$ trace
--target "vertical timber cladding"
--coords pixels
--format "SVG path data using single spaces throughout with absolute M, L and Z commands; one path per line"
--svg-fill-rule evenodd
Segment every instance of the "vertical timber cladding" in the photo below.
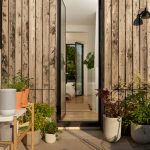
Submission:
M 135 24 L 135 20 L 137 16 L 138 12 L 140 8 L 144 8 L 147 7 L 150 12 L 150 0 L 104 0 L 104 30 L 105 34 L 104 41 L 105 46 L 104 53 L 104 87 L 111 89 L 114 84 L 118 84 L 120 82 L 127 82 L 127 83 L 131 82 L 136 75 L 140 73 L 145 80 L 150 81 L 150 27 L 149 29 L 150 23 L 150 19 L 143 19 L 143 24 L 139 25 Z
M 3 46 L 2 50 L 1 69 L 1 81 L 4 82 L 8 77 L 12 78 L 17 72 L 21 71 L 22 75 L 26 76 L 31 78 L 32 84 L 30 95 L 30 101 L 36 102 L 40 102 L 49 103 L 55 106 L 56 96 L 55 98 L 56 82 L 55 60 L 56 44 L 56 0 L 13 0 L 7 1 L 9 0 L 3 0 L 2 13 L 2 21 L 3 19 L 2 28 L 2 42 Z

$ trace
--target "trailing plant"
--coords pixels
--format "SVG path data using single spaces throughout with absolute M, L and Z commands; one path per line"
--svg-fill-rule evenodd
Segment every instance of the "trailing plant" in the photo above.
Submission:
M 95 60 L 94 53 L 93 52 L 89 52 L 86 57 L 86 58 L 83 62 L 83 64 L 85 64 L 89 70 L 93 68 L 94 68 L 94 58 Z
M 115 118 L 120 116 L 120 117 L 124 115 L 124 109 L 125 111 L 124 107 L 125 105 L 123 104 L 125 104 L 123 100 L 118 100 L 117 95 L 117 93 L 116 95 L 117 91 L 110 91 L 107 89 L 100 89 L 96 90 L 99 92 L 96 95 L 101 98 L 101 100 L 104 106 L 104 113 L 106 116 L 107 117 Z

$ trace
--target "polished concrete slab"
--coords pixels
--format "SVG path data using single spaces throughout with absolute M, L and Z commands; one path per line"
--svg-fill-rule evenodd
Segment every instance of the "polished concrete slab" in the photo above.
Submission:
M 133 150 L 131 146 L 126 138 L 122 138 L 118 143 L 111 143 L 107 142 L 103 139 L 102 132 L 99 130 L 66 130 L 59 134 L 57 142 L 53 144 L 48 144 L 42 141 L 41 144 L 35 147 L 35 150 L 42 150 L 40 149 L 47 150 Z
M 123 137 L 116 143 L 110 143 L 104 140 L 102 133 L 100 130 L 63 130 L 62 133 L 59 133 L 57 141 L 53 144 L 48 144 L 43 141 L 38 145 L 35 146 L 35 150 L 150 150 L 150 144 L 144 145 L 142 145 L 134 143 L 130 137 Z M 18 150 L 28 150 L 22 145 L 24 144 L 20 144 L 18 147 Z

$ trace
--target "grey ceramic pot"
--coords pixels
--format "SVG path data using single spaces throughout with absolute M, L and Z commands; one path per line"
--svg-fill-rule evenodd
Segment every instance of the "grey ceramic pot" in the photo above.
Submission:
M 7 116 L 14 115 L 16 110 L 16 89 L 0 89 L 0 115 L 5 115 Z

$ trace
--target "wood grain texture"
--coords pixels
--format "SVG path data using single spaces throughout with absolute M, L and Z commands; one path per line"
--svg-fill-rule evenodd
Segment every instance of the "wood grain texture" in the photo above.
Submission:
M 132 42 L 133 38 L 132 37 L 132 19 L 133 21 L 132 16 L 132 1 L 130 0 L 126 0 L 126 83 L 128 83 L 132 82 L 133 75 L 132 77 L 133 71 L 132 63 L 133 57 L 132 47 L 133 48 Z
M 55 60 L 56 44 L 56 0 L 50 0 L 50 46 L 49 57 L 50 65 L 49 63 L 50 67 L 50 89 L 55 89 L 56 87 L 56 78 L 55 73 L 56 75 Z
M 135 80 L 135 79 L 140 72 L 140 46 L 139 48 L 140 44 L 139 42 L 140 31 L 139 33 L 140 29 L 139 31 L 140 27 L 136 24 L 137 16 L 137 12 L 139 11 L 140 5 L 139 0 L 133 0 L 133 80 Z M 134 83 L 134 88 L 136 88 L 136 86 Z
M 50 5 L 49 0 L 44 0 L 43 3 L 43 9 L 44 7 L 43 12 L 43 89 L 49 89 L 49 68 L 50 70 L 49 65 L 49 54 L 50 44 L 49 46 L 50 37 L 49 32 L 50 34 L 50 27 L 49 29 L 50 23 L 50 14 L 49 16 L 50 12 L 48 11 L 50 11 L 49 7 Z M 43 90 L 43 101 L 44 103 L 48 103 L 48 98 L 49 94 L 47 93 L 50 91 L 46 90 Z
M 118 75 L 119 63 L 118 64 L 119 58 L 119 1 L 117 0 L 112 0 L 112 15 L 113 13 L 112 18 L 112 86 L 116 85 L 117 83 L 118 85 L 118 79 L 119 79 Z
M 3 25 L 2 23 L 3 29 L 3 42 L 1 66 L 1 70 L 2 74 L 1 76 L 3 83 L 8 74 L 12 79 L 17 72 L 21 70 L 22 74 L 30 78 L 32 83 L 30 95 L 30 101 L 39 102 L 50 103 L 51 96 L 50 93 L 50 89 L 55 90 L 56 86 L 55 54 L 56 48 L 56 0 L 13 0 L 9 1 L 7 0 L 3 0 Z
M 126 34 L 126 29 L 125 31 L 126 25 L 126 21 L 125 14 L 126 16 L 125 12 L 126 14 L 125 9 L 125 0 L 121 1 L 119 1 L 119 79 L 118 84 L 121 84 L 125 82 L 125 76 L 126 66 L 125 68 L 126 64 L 125 66 L 126 47 L 125 43 L 126 39 L 125 32 Z M 125 95 L 125 91 L 120 90 L 118 96 L 119 94 L 119 100 L 120 100 L 124 99 Z
M 146 72 L 147 68 L 147 20 L 145 19 L 143 19 L 143 23 L 140 27 L 140 73 L 143 79 L 146 80 L 147 80 L 147 76 Z M 140 8 L 145 8 L 146 4 L 146 0 L 141 0 L 140 3 Z
M 28 12 L 29 12 L 28 8 L 29 4 L 29 0 L 22 0 L 22 74 L 26 77 L 28 77 L 28 61 L 29 45 L 29 16 Z
M 147 80 L 150 84 L 150 27 L 149 29 L 150 25 L 150 21 L 148 18 L 147 23 Z M 149 11 L 150 9 L 150 0 L 147 0 L 147 7 Z
M 112 79 L 111 81 L 112 77 L 111 68 L 112 63 L 111 65 L 112 61 L 111 63 L 112 50 L 111 52 L 112 48 L 112 41 L 111 36 L 112 38 L 111 31 L 111 18 L 112 20 L 111 15 L 112 17 L 111 12 L 112 14 L 111 0 L 108 0 L 104 2 L 105 10 L 104 14 L 105 18 L 104 16 L 105 22 L 104 20 L 105 26 L 104 25 L 105 38 L 104 43 L 105 47 L 104 54 L 105 52 L 104 57 L 104 66 L 105 64 L 104 71 L 104 87 L 110 89 L 111 89 Z
M 22 1 L 20 0 L 16 0 L 16 25 L 15 29 L 16 27 L 15 33 L 16 31 L 15 36 L 16 34 L 15 39 L 15 74 L 18 74 L 16 73 L 21 72 L 21 55 L 22 53 L 21 54 L 22 46 L 22 30 L 21 32 L 22 26 L 21 27 L 22 20 L 22 16 L 21 18 L 22 14 L 22 8 L 21 10 L 22 6 Z
M 126 38 L 125 35 L 126 30 L 125 29 L 126 24 L 125 23 L 125 0 L 121 1 L 119 1 L 119 82 L 125 82 L 125 54 L 126 50 L 125 39 Z
M 8 26 L 9 22 L 8 17 L 9 16 L 8 13 L 8 1 L 6 0 L 3 1 L 2 16 L 2 42 L 3 48 L 2 46 L 2 51 L 1 56 L 2 54 L 1 65 L 1 75 L 2 83 L 6 81 L 5 80 L 9 79 L 8 78 L 9 70 L 8 66 L 9 64 L 8 59 L 9 61 L 8 54 L 8 45 L 9 41 L 8 36 Z
M 38 0 L 37 2 L 36 0 L 36 89 L 38 89 L 36 92 L 36 101 L 41 102 L 42 102 L 42 91 L 40 89 L 42 89 L 42 78 L 43 80 L 42 73 L 42 59 L 43 45 L 42 47 L 43 43 L 43 39 L 42 26 L 42 0 Z
M 14 77 L 15 73 L 15 29 L 16 31 L 15 25 L 16 17 L 15 13 L 16 15 L 15 11 L 16 7 L 16 2 L 15 0 L 11 0 L 10 2 L 9 0 L 9 30 L 8 34 L 9 33 L 8 37 L 9 41 L 8 44 L 9 42 L 9 76 L 10 78 Z
M 35 65 L 36 57 L 35 53 L 36 55 L 35 50 L 35 34 L 36 36 L 35 27 L 36 29 L 35 22 L 35 10 L 36 12 L 35 0 L 29 0 L 29 78 L 30 78 L 32 83 L 31 88 L 31 89 L 35 89 L 35 74 L 36 76 L 35 69 Z M 32 90 L 32 92 L 30 92 L 30 98 L 33 102 L 37 101 L 35 99 L 35 90 Z

